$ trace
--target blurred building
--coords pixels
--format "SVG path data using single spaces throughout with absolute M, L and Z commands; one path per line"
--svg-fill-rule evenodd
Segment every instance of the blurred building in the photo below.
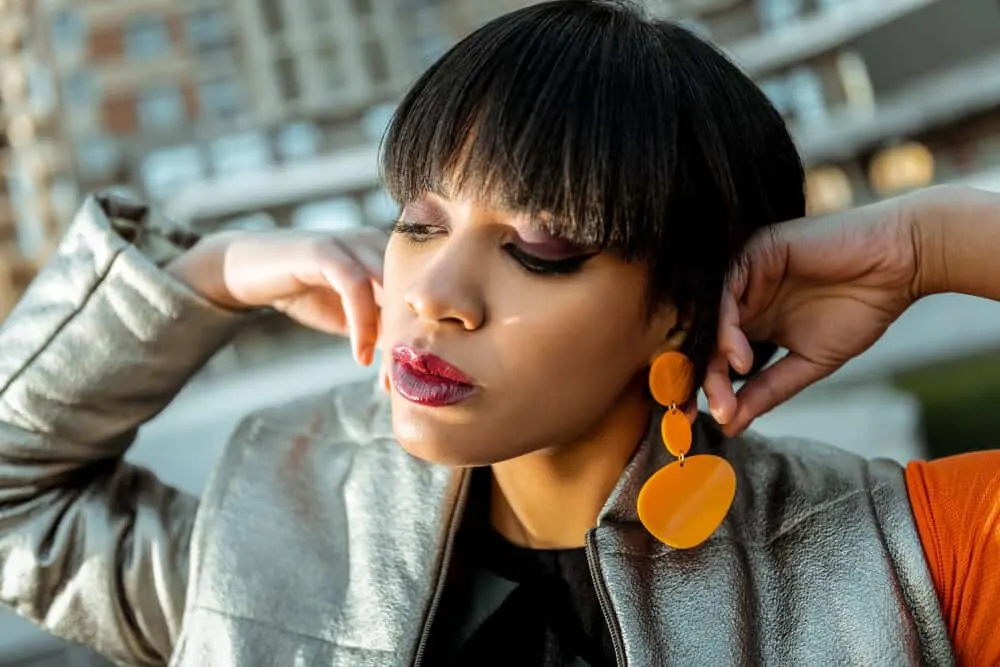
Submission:
M 131 190 L 202 231 L 231 226 L 333 228 L 385 221 L 397 213 L 377 183 L 376 146 L 398 98 L 419 73 L 464 33 L 527 0 L 0 0 L 0 160 L 6 177 L 0 185 L 0 310 L 5 312 L 68 221 L 81 195 L 113 185 Z M 1000 4 L 995 0 L 646 0 L 651 13 L 686 23 L 724 48 L 758 82 L 787 119 L 809 170 L 808 191 L 811 211 L 837 210 L 935 182 L 960 182 L 1000 190 Z M 1000 315 L 971 299 L 942 297 L 920 302 L 867 354 L 761 423 L 765 432 L 808 434 L 863 453 L 909 458 L 922 454 L 913 400 L 886 388 L 893 373 L 941 357 L 997 347 Z M 313 390 L 358 373 L 344 356 L 330 349 L 330 341 L 272 320 L 228 349 L 148 430 L 132 455 L 180 487 L 197 492 L 228 430 L 245 410 Z M 6 616 L 0 622 L 0 665 L 98 665 Z M 276 354 L 298 356 L 280 367 L 241 363 Z M 209 396 L 230 396 L 221 413 Z
M 11 211 L 21 223 L 21 244 L 36 255 L 67 221 L 80 195 L 108 186 L 123 186 L 203 231 L 229 226 L 332 228 L 389 220 L 396 212 L 377 181 L 377 143 L 399 97 L 419 73 L 458 38 L 489 19 L 529 0 L 8 0 L 4 12 L 31 7 L 23 38 L 38 81 L 47 80 L 51 108 L 33 135 L 48 134 L 48 153 L 24 160 L 15 191 L 39 189 L 19 182 L 46 179 L 39 197 L 13 197 Z M 683 21 L 717 43 L 752 75 L 787 117 L 808 166 L 811 211 L 836 210 L 932 182 L 981 179 L 999 168 L 997 106 L 1000 101 L 1000 47 L 997 40 L 998 2 L 988 0 L 646 0 L 653 14 Z

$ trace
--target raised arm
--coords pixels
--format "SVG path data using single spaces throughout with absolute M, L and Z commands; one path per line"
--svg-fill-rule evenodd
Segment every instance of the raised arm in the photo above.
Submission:
M 219 234 L 198 241 L 163 231 L 143 207 L 105 199 L 88 199 L 62 244 L 0 330 L 0 601 L 56 634 L 86 644 L 117 661 L 133 665 L 166 665 L 180 630 L 187 585 L 189 543 L 198 501 L 159 482 L 151 473 L 121 460 L 140 426 L 163 409 L 188 380 L 238 329 L 246 312 L 261 307 L 279 308 L 303 323 L 331 333 L 351 333 L 356 357 L 368 363 L 377 330 L 378 311 L 372 290 L 380 275 L 384 233 L 373 230 L 352 231 L 338 237 L 311 233 Z
M 1000 254 L 1000 195 L 961 187 L 940 186 L 837 214 L 788 222 L 765 229 L 750 241 L 722 301 L 717 353 L 711 362 L 704 386 L 713 413 L 730 435 L 740 432 L 761 415 L 813 383 L 833 373 L 848 360 L 868 349 L 916 299 L 948 291 L 1000 300 L 1000 272 L 995 261 Z M 729 380 L 729 366 L 745 372 L 753 361 L 749 340 L 767 340 L 788 350 L 789 354 L 748 381 L 736 396 Z
M 185 597 L 188 543 L 197 500 L 160 483 L 151 473 L 121 461 L 139 426 L 159 412 L 207 358 L 231 337 L 242 318 L 214 306 L 155 265 L 180 251 L 168 236 L 152 229 L 143 208 L 92 198 L 85 203 L 60 247 L 0 330 L 0 601 L 60 636 L 86 644 L 118 661 L 142 665 L 165 664 L 177 634 Z

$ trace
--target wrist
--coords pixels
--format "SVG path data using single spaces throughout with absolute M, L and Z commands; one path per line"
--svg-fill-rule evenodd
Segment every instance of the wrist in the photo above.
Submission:
M 914 259 L 914 275 L 911 291 L 915 299 L 947 291 L 943 284 L 947 272 L 941 265 L 943 237 L 941 233 L 940 212 L 935 202 L 937 195 L 929 189 L 916 192 L 901 198 L 901 222 L 909 231 L 912 239 Z
M 224 275 L 225 249 L 233 232 L 224 232 L 207 236 L 200 240 L 192 247 L 167 264 L 165 270 L 203 298 L 218 307 L 230 310 L 247 310 L 246 306 L 235 299 L 226 287 Z
M 996 267 L 996 258 L 1000 251 L 1000 197 L 993 193 L 960 186 L 938 186 L 911 195 L 904 207 L 913 227 L 917 258 L 918 289 L 919 296 L 951 292 L 1000 300 L 1000 279 Z

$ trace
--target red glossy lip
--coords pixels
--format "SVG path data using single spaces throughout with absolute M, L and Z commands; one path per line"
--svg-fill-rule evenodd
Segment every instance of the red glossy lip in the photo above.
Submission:
M 477 390 L 470 378 L 453 366 L 436 356 L 417 352 L 406 346 L 398 346 L 392 349 L 393 362 L 391 370 L 393 388 L 402 397 L 416 404 L 433 407 L 439 407 L 456 404 L 470 397 Z
M 437 356 L 429 353 L 420 352 L 406 345 L 399 344 L 392 349 L 392 356 L 395 361 L 406 366 L 412 371 L 423 376 L 429 376 L 454 383 L 468 385 L 475 385 L 474 381 L 459 369 Z

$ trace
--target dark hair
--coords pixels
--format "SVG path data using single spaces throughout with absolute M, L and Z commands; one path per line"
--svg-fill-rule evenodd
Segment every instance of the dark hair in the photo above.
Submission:
M 762 226 L 804 215 L 803 168 L 783 120 L 756 85 L 713 47 L 676 24 L 649 18 L 641 7 L 625 1 L 559 0 L 529 6 L 493 20 L 460 41 L 423 74 L 399 105 L 383 143 L 382 171 L 389 194 L 402 205 L 428 192 L 453 192 L 526 212 L 552 212 L 561 235 L 585 246 L 606 249 L 626 259 L 648 262 L 651 305 L 670 299 L 692 322 L 683 350 L 695 361 L 699 383 L 716 340 L 719 300 L 729 268 L 752 233 Z

